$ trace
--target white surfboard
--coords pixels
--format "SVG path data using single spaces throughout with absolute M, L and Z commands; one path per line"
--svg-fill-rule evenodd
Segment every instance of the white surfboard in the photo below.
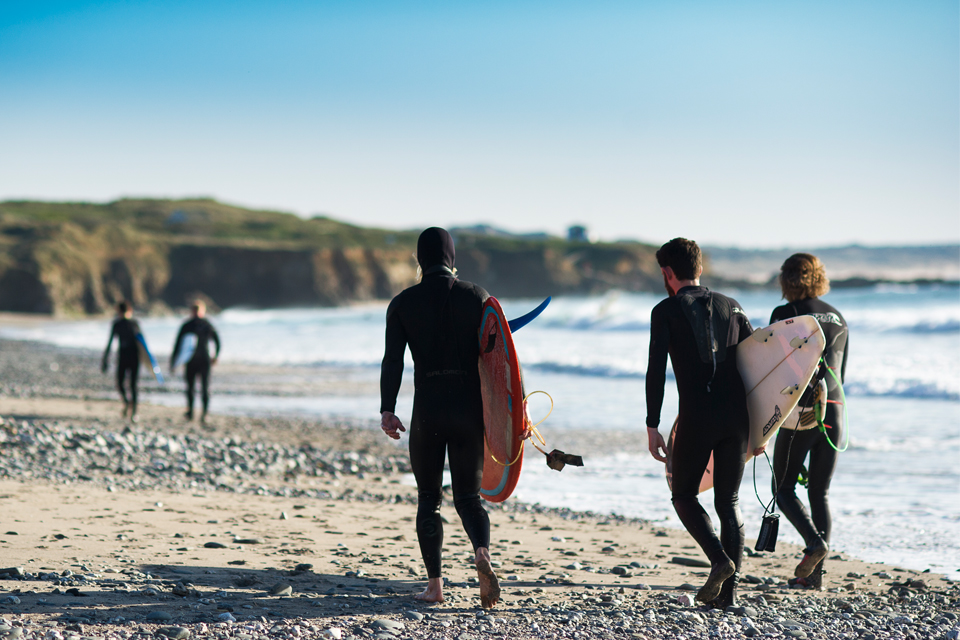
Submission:
M 188 332 L 183 336 L 174 366 L 178 367 L 187 363 L 192 359 L 195 353 L 198 340 L 197 335 L 192 332 Z
M 814 317 L 806 315 L 784 320 L 758 330 L 737 346 L 738 367 L 745 389 L 750 423 L 747 459 L 753 458 L 753 450 L 765 445 L 776 432 L 791 416 L 816 369 L 823 352 L 825 340 L 821 327 Z M 713 487 L 713 457 L 711 454 L 700 488 L 700 492 Z M 672 481 L 670 463 L 666 466 L 668 485 Z M 675 434 L 672 429 L 669 439 L 671 445 Z
M 746 391 L 750 425 L 749 455 L 757 448 L 765 445 L 795 409 L 803 392 L 816 370 L 825 345 L 825 337 L 819 324 L 813 316 L 806 315 L 784 320 L 755 331 L 752 336 L 737 346 L 738 367 Z

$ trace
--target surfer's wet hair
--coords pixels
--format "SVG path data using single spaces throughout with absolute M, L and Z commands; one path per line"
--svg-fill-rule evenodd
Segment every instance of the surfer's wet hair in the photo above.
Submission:
M 674 238 L 659 249 L 656 254 L 657 261 L 660 267 L 671 267 L 677 280 L 692 280 L 698 278 L 702 268 L 702 253 L 696 242 L 683 238 Z
M 783 263 L 779 277 L 779 281 L 784 299 L 790 302 L 819 297 L 830 291 L 830 284 L 823 264 L 816 256 L 806 253 L 796 253 L 790 257 Z
M 116 307 L 118 314 L 122 315 L 126 314 L 129 309 L 130 311 L 130 306 L 128 302 L 124 300 L 117 303 Z

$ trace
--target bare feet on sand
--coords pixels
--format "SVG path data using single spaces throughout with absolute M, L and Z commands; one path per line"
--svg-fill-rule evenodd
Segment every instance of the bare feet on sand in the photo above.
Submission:
M 500 595 L 500 588 L 498 579 L 490 563 L 490 555 L 488 549 L 482 547 L 477 549 L 476 556 L 476 564 L 480 586 L 481 604 L 483 608 L 491 608 L 498 603 Z
M 715 599 L 719 596 L 721 588 L 725 580 L 731 576 L 736 572 L 736 566 L 730 559 L 725 556 L 723 560 L 714 564 L 706 582 L 701 588 L 696 596 L 696 600 L 703 603 L 707 603 Z
M 426 589 L 422 592 L 414 597 L 418 600 L 431 603 L 440 603 L 444 602 L 444 599 L 442 591 L 442 578 L 430 578 Z

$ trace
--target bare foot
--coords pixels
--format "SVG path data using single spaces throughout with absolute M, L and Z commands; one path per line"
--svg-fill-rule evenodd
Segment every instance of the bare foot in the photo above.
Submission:
M 696 596 L 696 600 L 703 603 L 708 603 L 719 596 L 723 582 L 736 572 L 736 566 L 730 559 L 725 556 L 723 560 L 713 565 L 707 580 Z
M 476 564 L 479 580 L 481 600 L 481 606 L 486 609 L 491 608 L 499 602 L 500 592 L 500 587 L 498 579 L 490 563 L 489 551 L 484 548 L 478 548 L 476 556 Z
M 436 578 L 434 579 L 429 579 L 427 588 L 422 592 L 414 597 L 415 599 L 426 602 L 435 603 L 440 603 L 444 602 L 444 599 L 442 591 L 442 578 Z

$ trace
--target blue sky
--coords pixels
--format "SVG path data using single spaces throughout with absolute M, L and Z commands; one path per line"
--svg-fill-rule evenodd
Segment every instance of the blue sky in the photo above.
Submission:
M 105 201 L 124 196 L 182 197 L 205 194 L 232 203 L 335 217 L 361 224 L 408 228 L 485 222 L 511 229 L 563 231 L 569 223 L 586 223 L 600 239 L 635 238 L 658 242 L 681 234 L 707 243 L 746 246 L 822 246 L 849 243 L 886 244 L 960 241 L 960 17 L 957 2 L 514 2 L 0 2 L 0 197 Z

